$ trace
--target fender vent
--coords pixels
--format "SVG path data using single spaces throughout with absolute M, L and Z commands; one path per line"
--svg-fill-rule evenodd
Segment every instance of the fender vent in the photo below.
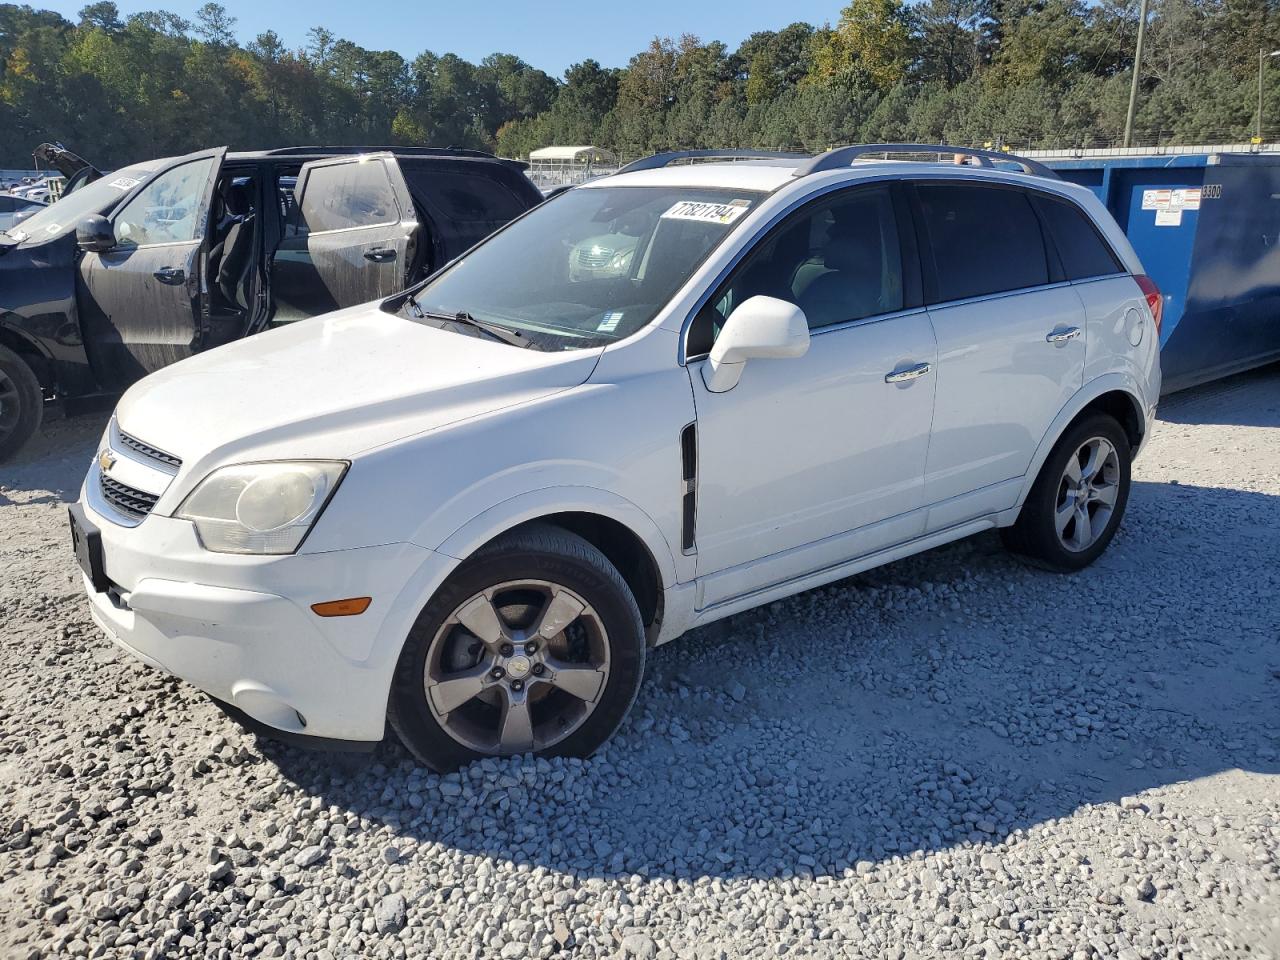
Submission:
M 683 430 L 681 436 L 682 471 L 682 550 L 687 553 L 692 552 L 695 543 L 696 513 L 697 440 L 695 423 L 690 423 Z

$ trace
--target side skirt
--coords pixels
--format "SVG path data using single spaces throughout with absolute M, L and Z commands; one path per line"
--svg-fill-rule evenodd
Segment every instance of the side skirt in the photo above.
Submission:
M 895 546 L 717 603 L 700 610 L 689 610 L 683 625 L 676 627 L 675 603 L 668 604 L 669 618 L 658 640 L 659 644 L 672 640 L 687 630 L 708 624 L 740 612 L 827 584 L 888 563 L 949 543 L 998 526 L 999 516 L 992 514 L 914 539 Z M 691 602 L 697 591 L 684 588 L 681 606 Z

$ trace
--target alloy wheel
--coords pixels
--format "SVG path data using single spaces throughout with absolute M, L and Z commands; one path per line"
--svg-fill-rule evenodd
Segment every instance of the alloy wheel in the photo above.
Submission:
M 477 593 L 458 606 L 438 630 L 427 653 L 423 679 L 427 704 L 435 720 L 454 740 L 475 752 L 492 755 L 509 755 L 550 748 L 582 726 L 600 700 L 609 676 L 609 641 L 600 617 L 588 602 L 567 587 L 549 581 L 529 579 L 501 583 Z
M 1067 461 L 1059 486 L 1055 512 L 1055 529 L 1060 542 L 1067 550 L 1078 553 L 1088 549 L 1105 533 L 1112 519 L 1119 492 L 1120 470 L 1118 453 L 1112 443 L 1103 437 L 1094 437 L 1085 441 Z

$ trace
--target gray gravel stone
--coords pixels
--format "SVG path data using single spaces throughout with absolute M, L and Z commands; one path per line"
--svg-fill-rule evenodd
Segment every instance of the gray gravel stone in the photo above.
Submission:
M 407 905 L 404 896 L 400 894 L 392 894 L 380 899 L 374 911 L 374 918 L 378 932 L 384 934 L 397 932 L 404 927 L 407 917 Z
M 303 848 L 293 859 L 293 863 L 297 866 L 303 868 L 311 867 L 319 862 L 324 856 L 323 848 L 317 845 L 314 845 Z

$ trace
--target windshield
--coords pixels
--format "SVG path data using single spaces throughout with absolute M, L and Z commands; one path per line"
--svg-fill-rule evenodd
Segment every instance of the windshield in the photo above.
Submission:
M 107 214 L 121 198 L 138 183 L 150 176 L 153 168 L 147 165 L 137 165 L 116 171 L 73 192 L 22 221 L 20 225 L 8 233 L 12 239 L 21 242 L 42 243 L 62 236 L 75 229 L 83 218 L 92 214 Z
M 600 346 L 625 338 L 648 324 L 702 261 L 764 194 L 758 192 L 685 187 L 617 187 L 576 188 L 549 200 L 460 259 L 415 294 L 415 302 L 404 306 L 411 316 L 424 311 L 426 323 L 463 313 L 480 321 L 520 331 L 529 345 L 546 351 Z

